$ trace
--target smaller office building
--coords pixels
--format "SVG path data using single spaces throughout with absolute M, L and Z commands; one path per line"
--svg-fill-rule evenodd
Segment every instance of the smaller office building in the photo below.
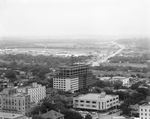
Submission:
M 119 104 L 119 96 L 117 95 L 107 95 L 105 94 L 107 93 L 103 92 L 100 94 L 88 94 L 77 97 L 76 96 L 73 100 L 73 107 L 77 109 L 95 110 L 96 111 L 105 111 L 112 108 L 117 107 Z
M 33 82 L 31 86 L 22 87 L 18 88 L 17 89 L 18 92 L 27 93 L 29 96 L 30 94 L 30 99 L 31 103 L 36 102 L 38 102 L 46 97 L 46 87 L 41 85 L 41 84 L 34 83 Z

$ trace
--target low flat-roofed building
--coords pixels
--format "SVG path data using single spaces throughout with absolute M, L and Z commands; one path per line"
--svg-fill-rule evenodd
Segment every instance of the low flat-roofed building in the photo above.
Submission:
M 31 117 L 27 117 L 22 114 L 8 113 L 4 112 L 0 112 L 0 119 L 33 119 Z
M 91 93 L 84 95 L 76 97 L 73 100 L 73 107 L 79 109 L 95 110 L 100 111 L 104 111 L 114 107 L 117 107 L 119 104 L 119 96 L 117 95 L 106 95 L 105 92 L 100 93 L 102 94 L 93 94 Z
M 112 77 L 111 81 L 119 81 L 117 80 L 121 81 L 123 86 L 128 86 L 130 83 L 130 77 L 126 77 L 116 76 L 114 77 Z
M 121 116 L 116 116 L 112 117 L 112 119 L 127 119 L 125 117 Z

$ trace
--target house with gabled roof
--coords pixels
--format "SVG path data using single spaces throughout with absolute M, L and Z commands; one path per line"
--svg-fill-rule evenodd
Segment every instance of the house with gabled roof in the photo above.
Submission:
M 50 111 L 41 115 L 43 118 L 48 119 L 46 118 L 51 119 L 64 119 L 64 115 L 60 113 L 53 110 Z

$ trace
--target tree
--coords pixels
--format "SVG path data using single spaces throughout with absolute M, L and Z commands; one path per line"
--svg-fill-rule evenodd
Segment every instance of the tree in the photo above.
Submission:
M 126 115 L 130 115 L 131 111 L 131 109 L 129 107 L 125 106 L 124 106 L 122 110 L 122 113 Z
M 12 78 L 10 79 L 15 78 L 16 78 L 16 77 L 15 73 L 11 70 L 9 70 L 5 72 L 5 77 L 8 78 Z
M 83 119 L 83 117 L 78 113 L 74 111 L 66 110 L 62 110 L 61 113 L 65 115 L 65 119 Z
M 114 82 L 113 87 L 114 85 L 114 89 L 120 89 L 121 88 L 123 83 L 122 82 L 118 80 L 119 81 Z
M 146 98 L 146 97 L 148 94 L 148 89 L 143 88 L 139 88 L 138 87 L 137 92 L 143 94 L 145 98 Z
M 92 119 L 92 116 L 89 114 L 88 113 L 85 117 L 85 119 Z
M 34 115 L 33 117 L 32 115 L 32 119 L 46 119 L 38 115 Z
M 142 83 L 143 82 L 138 82 L 134 84 L 131 86 L 131 89 L 134 90 L 138 88 Z

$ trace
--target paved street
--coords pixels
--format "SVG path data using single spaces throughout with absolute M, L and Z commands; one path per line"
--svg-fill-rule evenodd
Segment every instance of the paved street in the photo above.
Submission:
M 120 114 L 120 112 L 117 112 L 109 115 L 107 114 L 98 114 L 98 116 L 93 116 L 93 119 L 112 119 L 114 115 L 115 116 L 119 116 Z
M 124 51 L 125 47 L 124 46 L 117 43 L 113 41 L 112 40 L 112 44 L 117 45 L 120 49 L 113 53 L 109 55 L 102 58 L 98 55 L 96 59 L 98 60 L 96 61 L 93 60 L 92 62 L 92 66 L 99 66 L 99 64 L 105 62 L 110 58 L 116 56 L 116 55 L 121 53 L 123 49 Z

